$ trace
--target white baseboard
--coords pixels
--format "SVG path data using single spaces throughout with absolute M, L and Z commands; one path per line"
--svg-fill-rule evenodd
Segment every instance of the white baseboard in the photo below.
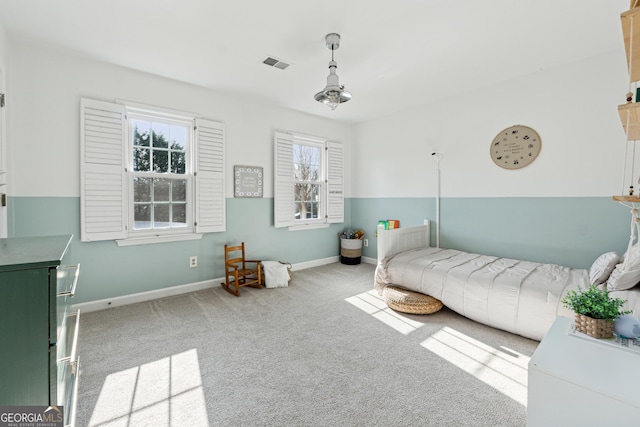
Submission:
M 73 304 L 73 310 L 80 310 L 84 313 L 146 301 L 192 292 L 221 285 L 219 284 L 225 280 L 224 277 L 205 281 L 175 286 L 149 291 L 93 301 L 83 303 Z M 339 261 L 339 256 L 331 257 L 291 265 L 293 271 L 334 263 Z
M 192 292 L 212 287 L 224 281 L 224 277 L 219 279 L 213 279 L 194 283 L 175 286 L 149 291 L 132 294 L 110 298 L 82 303 L 77 304 L 73 304 L 73 310 L 79 309 L 83 312 L 89 312 L 146 301 Z
M 332 257 L 299 263 L 291 265 L 293 271 L 306 269 L 308 268 L 320 266 L 337 262 L 339 261 L 339 256 Z
M 376 258 L 366 257 L 361 257 L 361 260 L 366 263 L 368 264 L 377 265 L 378 262 Z

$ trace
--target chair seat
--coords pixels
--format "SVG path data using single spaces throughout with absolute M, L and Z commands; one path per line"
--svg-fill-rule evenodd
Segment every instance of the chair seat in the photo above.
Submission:
M 253 275 L 253 274 L 257 275 L 257 273 L 255 269 L 238 269 L 237 272 L 238 272 L 238 276 L 242 276 L 245 278 L 247 277 L 245 276 Z

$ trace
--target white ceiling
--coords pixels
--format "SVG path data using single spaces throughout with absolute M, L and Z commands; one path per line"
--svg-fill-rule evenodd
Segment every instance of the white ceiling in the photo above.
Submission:
M 321 116 L 352 123 L 383 116 L 446 97 L 464 94 L 475 87 L 482 87 L 615 50 L 623 51 L 619 14 L 629 7 L 629 0 L 390 0 L 255 0 L 251 1 L 189 0 L 0 0 L 0 22 L 10 42 L 32 43 L 229 93 Z M 340 81 L 354 95 L 352 100 L 333 111 L 313 100 L 313 95 L 325 86 L 331 52 L 324 43 L 324 36 L 332 31 L 342 35 L 341 47 L 335 53 Z M 294 64 L 285 70 L 268 67 L 261 62 L 267 56 L 273 56 Z

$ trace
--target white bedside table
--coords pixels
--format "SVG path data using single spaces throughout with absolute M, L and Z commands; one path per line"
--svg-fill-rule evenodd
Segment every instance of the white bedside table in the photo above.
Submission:
M 558 317 L 536 350 L 529 363 L 528 370 L 528 394 L 527 427 L 614 425 L 640 425 L 640 353 L 612 346 L 593 339 L 573 336 L 569 334 L 573 320 L 565 317 Z

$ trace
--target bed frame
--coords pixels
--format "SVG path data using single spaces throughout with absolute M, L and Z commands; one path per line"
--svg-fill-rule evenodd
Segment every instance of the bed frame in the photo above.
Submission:
M 378 263 L 386 257 L 408 250 L 417 248 L 430 246 L 430 228 L 428 220 L 424 220 L 424 225 L 410 227 L 385 230 L 383 225 L 378 225 L 377 230 L 377 259 Z

